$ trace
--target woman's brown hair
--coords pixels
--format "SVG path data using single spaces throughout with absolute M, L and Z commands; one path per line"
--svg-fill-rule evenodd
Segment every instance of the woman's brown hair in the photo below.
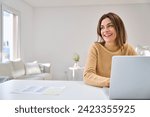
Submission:
M 121 47 L 125 44 L 127 39 L 125 38 L 127 38 L 126 33 L 125 27 L 123 22 L 121 18 L 116 14 L 111 12 L 108 13 L 103 15 L 99 20 L 97 28 L 98 40 L 96 41 L 99 41 L 103 44 L 105 44 L 105 42 L 103 38 L 102 39 L 101 30 L 101 23 L 105 18 L 109 18 L 114 26 L 114 27 L 116 31 L 117 36 L 116 37 L 116 45 L 120 47 Z M 100 35 L 101 39 L 99 37 Z

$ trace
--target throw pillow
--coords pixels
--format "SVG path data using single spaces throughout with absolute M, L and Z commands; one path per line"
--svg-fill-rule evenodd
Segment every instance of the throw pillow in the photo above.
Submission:
M 30 63 L 26 63 L 25 66 L 26 70 L 26 74 L 34 74 L 41 73 L 41 71 L 39 66 L 37 62 L 34 62 Z
M 16 78 L 20 77 L 21 76 L 25 75 L 25 69 L 23 61 L 19 60 L 15 60 L 17 61 L 12 61 L 13 71 L 13 77 Z
M 12 69 L 13 71 L 12 62 L 11 61 L 4 63 L 0 63 L 0 75 L 3 76 L 12 76 Z

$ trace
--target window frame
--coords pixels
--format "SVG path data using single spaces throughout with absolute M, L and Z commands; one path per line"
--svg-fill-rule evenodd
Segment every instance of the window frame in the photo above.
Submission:
M 17 36 L 15 33 L 15 43 L 13 39 L 13 44 L 15 45 L 13 49 L 14 50 L 16 51 L 14 52 L 13 53 L 13 60 L 16 59 L 20 59 L 21 57 L 21 16 L 19 11 L 14 9 L 14 8 L 8 6 L 4 4 L 1 4 L 1 8 L 0 17 L 1 15 L 0 21 L 1 19 L 0 24 L 0 28 L 1 26 L 0 31 L 1 35 L 0 40 L 0 60 L 2 63 L 2 56 L 3 42 L 3 21 L 4 23 L 3 18 L 3 11 L 6 11 L 7 12 L 15 15 L 18 16 L 18 21 Z M 17 44 L 17 48 L 16 46 Z

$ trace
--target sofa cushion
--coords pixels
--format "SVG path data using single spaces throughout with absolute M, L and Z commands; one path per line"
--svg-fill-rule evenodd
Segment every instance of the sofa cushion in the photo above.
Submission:
M 6 63 L 0 63 L 0 75 L 3 76 L 10 76 L 11 78 L 12 74 L 13 67 L 12 66 L 12 62 L 8 62 Z
M 31 74 L 36 74 L 41 73 L 40 67 L 39 66 L 37 62 L 33 62 L 31 63 L 26 63 L 25 66 L 26 71 L 26 75 Z
M 27 75 L 24 75 L 17 78 L 17 79 L 22 80 L 43 80 L 45 78 L 41 77 L 40 77 L 35 74 L 31 74 Z
M 34 76 L 39 77 L 43 79 L 44 80 L 50 80 L 51 78 L 50 74 L 48 73 L 41 73 L 39 74 L 35 74 L 31 76 Z
M 50 78 L 50 75 L 47 73 L 41 73 L 37 74 L 34 74 L 24 75 L 20 77 L 16 78 L 18 79 L 22 80 L 20 79 L 25 80 L 23 79 L 30 80 L 45 80 Z
M 23 75 L 25 75 L 25 67 L 23 61 L 19 60 L 15 61 L 12 62 L 13 70 L 13 77 L 15 78 L 19 77 Z

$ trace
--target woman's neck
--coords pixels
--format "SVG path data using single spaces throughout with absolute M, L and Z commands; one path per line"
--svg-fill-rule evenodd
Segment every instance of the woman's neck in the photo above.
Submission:
M 108 50 L 114 52 L 118 50 L 120 48 L 114 43 L 105 43 L 104 47 Z

